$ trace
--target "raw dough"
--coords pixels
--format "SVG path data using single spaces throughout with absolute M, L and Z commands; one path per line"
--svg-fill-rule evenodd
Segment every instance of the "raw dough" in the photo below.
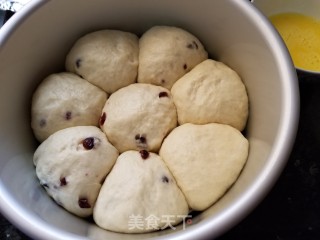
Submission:
M 34 93 L 32 100 L 31 115 L 31 125 L 36 138 L 41 142 L 55 132 L 68 127 L 84 125 L 89 126 L 89 125 L 98 126 L 101 113 L 101 111 L 107 99 L 107 95 L 105 92 L 76 75 L 71 73 L 62 72 L 62 73 L 51 74 L 41 82 Z
M 210 206 L 218 200 L 236 180 L 246 161 L 248 154 L 248 140 L 237 130 L 229 125 L 217 124 L 213 123 L 204 125 L 185 124 L 178 127 L 173 130 L 164 141 L 159 153 L 176 180 L 178 185 L 184 194 L 191 209 L 198 211 L 204 210 Z
M 169 223 L 172 227 L 182 221 L 188 214 L 189 209 L 184 196 L 181 192 L 170 172 L 160 157 L 156 154 L 141 150 L 141 152 L 135 151 L 128 151 L 121 154 L 117 160 L 111 172 L 107 177 L 100 191 L 94 210 L 93 216 L 96 224 L 105 229 L 117 232 L 132 233 L 139 233 L 148 232 L 164 228 Z
M 248 97 L 246 91 L 245 86 L 236 72 L 223 63 L 208 59 L 198 65 L 192 70 L 177 81 L 171 89 L 173 100 L 177 108 L 178 120 L 179 124 L 190 123 L 198 124 L 215 123 L 219 123 L 231 125 L 241 131 L 243 130 L 246 124 L 248 115 Z
M 176 80 L 177 80 L 199 63 L 208 58 L 208 54 L 199 40 L 192 34 L 180 28 L 168 26 L 155 26 L 144 33 L 140 39 L 139 44 L 140 48 L 139 57 L 138 82 L 145 83 L 149 83 L 162 86 L 170 90 Z
M 138 150 L 143 149 L 154 152 L 158 151 L 164 138 L 177 124 L 176 110 L 171 97 L 170 91 L 162 87 L 149 84 L 136 83 L 123 88 L 112 94 L 104 106 L 101 119 L 105 119 L 105 121 L 100 121 L 101 127 L 106 134 L 111 143 L 121 152 L 129 150 Z
M 101 88 L 107 92 L 112 93 L 121 88 L 135 82 L 137 77 L 139 48 L 138 37 L 132 33 L 116 30 L 101 30 L 87 34 L 76 41 L 67 56 L 65 66 L 68 71 L 76 73 L 93 84 Z
M 105 135 L 99 128 L 92 126 L 78 126 L 61 130 L 53 134 L 38 147 L 34 154 L 34 163 L 36 166 L 36 172 L 41 184 L 46 190 L 49 195 L 60 205 L 72 213 L 81 217 L 85 217 L 91 215 L 93 211 L 93 207 L 101 187 L 102 183 L 114 164 L 118 156 L 118 152 L 108 141 Z

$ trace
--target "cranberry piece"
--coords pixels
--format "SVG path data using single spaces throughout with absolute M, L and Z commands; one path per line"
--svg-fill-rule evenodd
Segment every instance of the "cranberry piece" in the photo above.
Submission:
M 82 208 L 91 208 L 91 207 L 90 203 L 89 203 L 87 198 L 79 198 L 78 203 L 79 207 Z
M 76 62 L 76 67 L 79 68 L 80 68 L 82 60 L 81 59 L 77 59 Z
M 143 159 L 147 159 L 149 156 L 149 152 L 146 150 L 140 150 L 139 152 L 142 158 Z
M 184 64 L 183 67 L 184 70 L 187 70 L 187 64 Z
M 64 186 L 67 185 L 67 182 L 65 177 L 61 177 L 60 180 L 60 186 Z
M 135 140 L 139 141 L 139 142 L 144 144 L 145 142 L 146 144 L 147 140 L 145 136 L 146 135 L 142 135 L 139 134 L 135 135 Z
M 192 41 L 192 43 L 187 44 L 187 48 L 192 49 L 198 49 L 198 43 L 197 45 L 196 41 Z
M 106 118 L 106 114 L 104 111 L 100 118 L 99 123 L 101 127 L 105 122 Z
M 160 92 L 159 94 L 159 98 L 166 97 L 168 97 L 168 93 L 166 92 Z
M 67 111 L 65 114 L 65 118 L 66 120 L 70 120 L 72 117 L 72 112 L 71 111 Z
M 169 183 L 169 180 L 167 176 L 162 176 L 162 182 L 167 183 Z
M 144 136 L 141 136 L 139 140 L 141 143 L 146 143 L 147 140 L 146 139 Z
M 89 137 L 85 139 L 82 141 L 82 143 L 84 148 L 88 150 L 90 150 L 94 148 L 94 139 L 93 137 Z
M 192 43 L 188 43 L 190 44 L 187 44 L 187 48 L 192 49 L 194 48 L 194 45 Z
M 41 127 L 45 127 L 46 125 L 46 120 L 45 119 L 41 119 L 39 123 L 40 128 Z

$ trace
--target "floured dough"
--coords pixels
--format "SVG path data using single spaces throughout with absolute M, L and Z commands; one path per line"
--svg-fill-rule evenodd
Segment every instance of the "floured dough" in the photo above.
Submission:
M 219 123 L 231 125 L 241 131 L 245 128 L 248 115 L 248 98 L 245 87 L 237 73 L 223 63 L 208 59 L 198 65 L 192 70 L 177 81 L 174 85 L 171 90 L 174 102 L 176 106 L 178 115 L 178 120 L 179 124 L 190 123 L 198 124 L 215 123 Z
M 115 91 L 136 81 L 138 68 L 138 60 L 139 48 L 138 37 L 132 33 L 116 30 L 101 30 L 87 34 L 76 41 L 67 56 L 65 66 L 68 71 L 76 73 L 85 79 L 109 93 L 115 92 Z
M 118 152 L 108 141 L 105 135 L 99 128 L 92 126 L 78 126 L 61 130 L 53 134 L 40 145 L 34 154 L 34 163 L 36 166 L 36 172 L 41 184 L 46 190 L 49 195 L 60 205 L 72 213 L 81 217 L 85 217 L 92 214 L 94 205 L 104 179 L 111 169 L 115 162 L 118 156 Z
M 150 151 L 157 152 L 159 149 L 164 138 L 177 124 L 176 110 L 171 97 L 170 91 L 162 87 L 149 84 L 136 83 L 123 88 L 112 94 L 105 104 L 101 118 L 105 121 L 100 121 L 101 127 L 106 134 L 111 143 L 121 152 L 129 150 L 137 150 L 144 149 Z
M 107 99 L 107 95 L 105 92 L 76 75 L 71 73 L 62 72 L 62 73 L 51 74 L 42 81 L 35 91 L 32 99 L 31 118 L 31 125 L 36 138 L 41 142 L 55 132 L 68 127 L 84 125 L 89 126 L 89 125 L 98 126 L 101 113 L 101 111 Z
M 168 227 L 174 226 L 180 222 L 187 215 L 189 210 L 184 195 L 182 194 L 170 172 L 160 157 L 156 154 L 141 150 L 140 152 L 136 151 L 128 151 L 121 154 L 114 165 L 113 169 L 107 177 L 100 191 L 94 210 L 93 217 L 98 226 L 111 231 L 129 233 L 140 233 L 153 231 Z
M 239 131 L 232 127 L 227 125 L 213 123 L 204 125 L 185 124 L 178 127 L 173 130 L 164 141 L 159 154 L 165 162 L 176 180 L 178 185 L 184 194 L 191 209 L 201 211 L 207 208 L 217 201 L 236 180 L 246 161 L 248 154 L 248 141 Z
M 170 89 L 176 80 L 177 80 L 199 63 L 208 58 L 208 54 L 199 40 L 192 34 L 180 28 L 168 26 L 154 26 L 143 34 L 139 41 L 140 50 L 139 57 L 138 82 L 145 83 L 149 83 L 162 86 L 168 89 Z

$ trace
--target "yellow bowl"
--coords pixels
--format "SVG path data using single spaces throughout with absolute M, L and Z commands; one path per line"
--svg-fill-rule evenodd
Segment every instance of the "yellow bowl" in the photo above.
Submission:
M 274 26 L 278 31 L 283 39 L 289 51 L 296 68 L 303 71 L 320 74 L 320 16 L 319 11 L 320 5 L 320 1 L 314 0 L 305 1 L 301 0 L 256 0 L 253 1 L 255 5 L 263 14 L 267 16 Z

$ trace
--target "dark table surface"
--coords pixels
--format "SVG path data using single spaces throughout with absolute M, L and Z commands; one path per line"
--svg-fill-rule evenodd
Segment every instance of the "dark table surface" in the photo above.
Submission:
M 231 230 L 219 238 L 219 240 L 249 239 L 270 240 L 320 240 L 320 76 L 297 72 L 299 81 L 301 103 L 299 127 L 294 147 L 285 169 L 274 187 L 268 195 L 254 211 L 240 223 Z M 29 238 L 13 226 L 0 214 L 0 239 L 25 240 Z M 9 12 L 5 13 L 0 11 L 0 25 L 13 14 Z

